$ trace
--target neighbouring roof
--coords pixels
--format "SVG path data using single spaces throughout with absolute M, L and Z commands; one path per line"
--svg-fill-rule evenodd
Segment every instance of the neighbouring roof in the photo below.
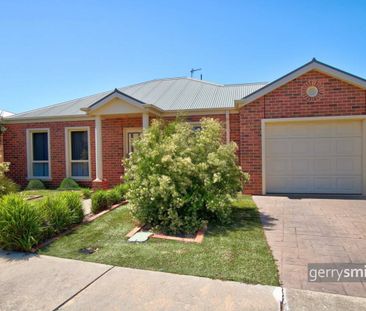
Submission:
M 0 108 L 0 116 L 3 117 L 8 117 L 14 115 L 14 113 L 8 111 L 2 110 Z
M 189 78 L 169 78 L 153 80 L 116 89 L 117 90 L 143 103 L 155 106 L 160 109 L 166 111 L 192 110 L 226 108 L 234 108 L 234 100 L 240 99 L 252 93 L 266 85 L 266 83 L 253 83 L 222 85 Z M 88 108 L 105 97 L 113 91 L 109 91 L 69 101 L 26 112 L 17 114 L 8 119 L 16 118 L 14 119 L 22 118 L 26 119 L 37 118 L 72 116 L 85 116 L 86 112 L 82 110 Z

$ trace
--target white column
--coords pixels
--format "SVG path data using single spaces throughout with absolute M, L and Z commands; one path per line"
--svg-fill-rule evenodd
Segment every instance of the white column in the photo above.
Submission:
M 95 148 L 96 168 L 96 177 L 95 181 L 99 182 L 103 180 L 103 170 L 102 149 L 102 123 L 101 118 L 100 116 L 96 116 L 95 121 Z
M 143 129 L 147 129 L 149 126 L 149 114 L 147 113 L 143 113 L 142 116 L 142 121 Z
M 230 112 L 228 111 L 225 112 L 226 118 L 226 122 L 225 120 L 226 126 L 226 143 L 228 144 L 230 141 Z

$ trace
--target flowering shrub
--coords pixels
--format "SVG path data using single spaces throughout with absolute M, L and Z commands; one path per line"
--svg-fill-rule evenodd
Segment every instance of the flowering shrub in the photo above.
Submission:
M 241 191 L 248 177 L 237 164 L 236 150 L 238 146 L 233 142 L 226 144 L 222 143 L 223 129 L 220 122 L 207 118 L 201 120 L 202 129 L 194 132 L 190 123 L 179 121 L 165 123 L 156 119 L 141 138 L 135 141 L 134 151 L 124 163 L 126 170 L 125 178 L 129 185 L 127 196 L 131 206 L 132 214 L 140 222 L 167 233 L 192 233 L 198 230 L 210 220 L 224 222 L 228 220 L 231 210 L 231 203 L 238 191 Z

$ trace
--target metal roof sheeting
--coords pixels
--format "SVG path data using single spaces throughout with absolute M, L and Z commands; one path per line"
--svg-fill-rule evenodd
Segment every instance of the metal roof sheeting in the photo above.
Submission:
M 144 103 L 154 105 L 163 110 L 168 111 L 195 109 L 234 108 L 234 100 L 240 99 L 252 93 L 266 85 L 266 83 L 252 83 L 229 85 L 214 84 L 209 82 L 188 78 L 169 78 L 165 79 L 154 80 L 119 88 L 120 91 Z M 81 108 L 87 108 L 97 101 L 107 95 L 112 91 L 108 91 L 46 107 L 15 115 L 8 118 L 31 118 L 48 117 L 71 116 L 82 116 L 87 114 Z

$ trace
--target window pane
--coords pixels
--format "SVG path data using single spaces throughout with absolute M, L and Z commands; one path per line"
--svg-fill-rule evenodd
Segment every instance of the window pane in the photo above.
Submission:
M 33 160 L 38 161 L 47 161 L 48 159 L 48 133 L 33 133 Z
M 33 176 L 36 177 L 48 177 L 49 175 L 49 170 L 48 163 L 33 163 Z
M 72 163 L 71 166 L 71 173 L 73 177 L 88 177 L 89 175 L 89 165 L 86 161 L 85 163 Z
M 75 131 L 71 132 L 71 160 L 88 160 L 88 136 L 87 131 Z
M 141 132 L 129 132 L 128 135 L 128 139 L 127 137 L 128 141 L 128 148 L 127 152 L 128 154 L 134 151 L 133 143 L 135 139 L 139 138 L 141 136 Z

